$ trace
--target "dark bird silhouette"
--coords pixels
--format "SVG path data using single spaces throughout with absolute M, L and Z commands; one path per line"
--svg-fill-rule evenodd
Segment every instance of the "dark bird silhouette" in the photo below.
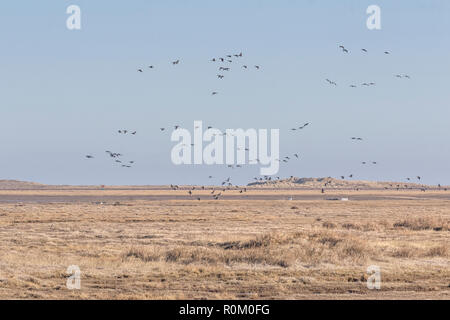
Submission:
M 303 129 L 309 125 L 311 123 L 305 123 L 305 124 L 299 127 L 298 129 L 301 129 L 299 130 Z
M 339 48 L 343 50 L 342 51 L 345 53 L 348 53 L 349 51 L 342 45 L 340 45 Z

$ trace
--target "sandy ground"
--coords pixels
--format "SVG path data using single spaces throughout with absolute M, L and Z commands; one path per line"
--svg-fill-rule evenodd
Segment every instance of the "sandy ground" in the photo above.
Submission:
M 191 198 L 186 190 L 114 188 L 103 190 L 0 190 L 0 298 L 7 299 L 105 299 L 367 299 L 450 299 L 450 192 L 440 191 L 386 190 L 366 191 L 333 190 L 323 194 L 316 190 L 272 190 L 250 189 L 246 192 L 226 191 L 220 200 L 212 200 L 210 190 L 194 190 Z M 78 265 L 81 272 L 81 290 L 69 290 L 66 286 L 69 265 Z M 381 269 L 381 290 L 367 289 L 367 268 L 372 264 Z M 348 197 L 349 201 L 329 200 Z

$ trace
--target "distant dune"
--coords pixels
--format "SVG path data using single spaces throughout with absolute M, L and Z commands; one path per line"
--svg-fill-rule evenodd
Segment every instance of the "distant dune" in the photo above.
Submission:
M 13 180 L 0 180 L 0 190 L 12 190 L 33 189 L 42 189 L 46 187 L 45 185 L 37 183 Z
M 308 189 L 319 189 L 323 188 L 330 189 L 359 189 L 363 190 L 390 189 L 420 189 L 424 188 L 429 189 L 435 189 L 439 187 L 435 186 L 429 186 L 415 183 L 395 182 L 380 182 L 357 180 L 341 180 L 329 177 L 323 178 L 301 178 L 293 177 L 288 179 L 276 180 L 270 180 L 256 181 L 248 184 L 248 186 L 266 188 L 285 188 Z
M 359 180 L 341 180 L 329 177 L 323 178 L 302 178 L 292 177 L 292 178 L 277 180 L 264 180 L 252 182 L 247 185 L 248 187 L 266 189 L 302 189 L 307 190 L 324 188 L 328 190 L 333 189 L 340 190 L 353 190 L 357 189 L 362 190 L 403 189 L 435 189 L 450 190 L 450 187 L 446 186 L 439 187 L 414 183 L 396 182 L 379 182 Z M 39 183 L 14 180 L 0 180 L 0 190 L 96 190 L 100 189 L 115 190 L 160 190 L 171 189 L 170 185 L 125 185 L 121 186 L 117 185 L 112 186 L 92 185 L 48 185 Z M 193 185 L 187 186 L 180 185 L 178 189 L 190 189 Z M 218 187 L 212 185 L 205 187 L 210 188 Z

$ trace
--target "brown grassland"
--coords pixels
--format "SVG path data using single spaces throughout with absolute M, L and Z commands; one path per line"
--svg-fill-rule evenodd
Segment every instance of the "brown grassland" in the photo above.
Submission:
M 195 191 L 191 200 L 184 190 L 73 190 L 0 190 L 0 298 L 5 299 L 381 299 L 450 299 L 450 192 L 436 190 L 424 192 L 411 190 L 335 191 L 325 195 L 316 190 L 275 190 L 249 189 L 243 196 L 237 191 L 226 191 L 232 197 L 215 200 L 210 197 L 211 190 Z M 81 290 L 69 290 L 66 286 L 68 265 L 78 265 L 81 271 Z M 381 267 L 381 290 L 369 290 L 366 284 L 370 264 Z M 325 198 L 349 196 L 350 201 L 329 201 Z M 36 201 L 43 196 L 56 196 L 57 201 Z M 356 195 L 365 195 L 362 199 L 352 200 Z M 278 197 L 267 201 L 263 196 Z

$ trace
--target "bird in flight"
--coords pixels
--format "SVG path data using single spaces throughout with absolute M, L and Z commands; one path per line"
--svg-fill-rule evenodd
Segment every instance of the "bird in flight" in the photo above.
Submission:
M 339 45 L 339 48 L 343 50 L 345 49 L 344 45 Z
M 141 73 L 144 71 L 141 69 L 136 70 Z
M 364 49 L 360 49 L 364 52 L 367 53 L 368 51 L 367 50 L 363 48 Z
M 179 64 L 180 60 L 175 60 L 177 61 L 173 61 L 172 64 L 175 65 Z
M 86 158 L 88 159 L 92 159 L 95 157 L 91 155 L 86 155 Z
M 303 129 L 309 125 L 311 123 L 308 123 L 310 122 L 306 123 L 298 128 L 298 129 L 302 130 L 300 129 Z
M 211 93 L 213 94 L 211 95 L 217 95 L 219 93 L 215 91 Z
M 342 51 L 345 53 L 348 53 L 349 51 L 342 45 L 340 45 L 339 48 L 343 50 Z

